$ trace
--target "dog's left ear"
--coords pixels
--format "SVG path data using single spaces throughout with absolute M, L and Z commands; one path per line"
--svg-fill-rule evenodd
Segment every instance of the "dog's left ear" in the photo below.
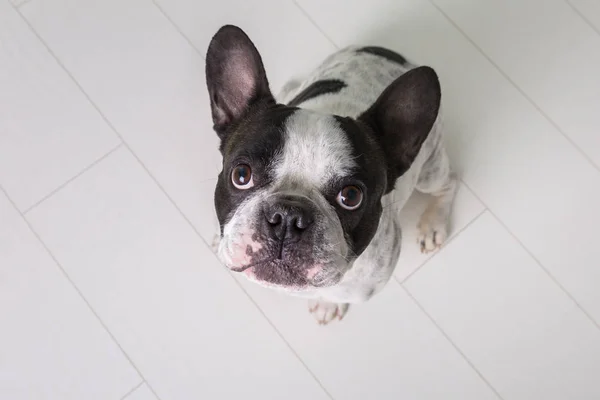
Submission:
M 276 103 L 271 93 L 263 64 L 260 55 L 251 40 L 240 28 L 230 25 L 225 25 L 214 36 L 209 46 L 206 57 L 206 79 L 210 98 L 214 128 L 218 135 L 223 139 L 224 133 L 230 125 L 244 116 L 252 107 L 260 102 L 265 103 Z
M 407 72 L 398 78 L 382 93 L 378 99 L 359 119 L 371 127 L 379 138 L 388 163 L 388 179 L 391 190 L 396 179 L 409 169 L 435 122 L 439 111 L 441 98 L 441 89 L 437 75 L 431 67 L 418 67 Z

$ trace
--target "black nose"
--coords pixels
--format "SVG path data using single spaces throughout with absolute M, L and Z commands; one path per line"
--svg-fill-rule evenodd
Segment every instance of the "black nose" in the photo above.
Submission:
M 304 200 L 290 196 L 279 197 L 267 202 L 263 208 L 264 215 L 267 222 L 267 227 L 278 240 L 298 241 L 306 230 L 311 226 L 314 221 L 314 213 L 310 204 Z

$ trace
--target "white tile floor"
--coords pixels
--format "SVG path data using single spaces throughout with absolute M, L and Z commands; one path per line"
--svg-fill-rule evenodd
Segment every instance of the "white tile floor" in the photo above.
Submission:
M 255 399 L 600 400 L 600 27 L 600 0 L 276 0 L 251 2 L 246 0 L 0 0 L 0 400 L 93 399 L 120 400 Z M 303 301 L 270 292 L 232 276 L 221 267 L 207 245 L 213 234 L 212 192 L 219 163 L 216 135 L 212 132 L 204 79 L 204 52 L 213 33 L 224 23 L 238 24 L 248 32 L 261 51 L 275 91 L 291 76 L 304 72 L 337 47 L 357 43 L 389 46 L 416 62 L 435 66 L 442 80 L 451 155 L 463 179 L 453 213 L 453 237 L 440 252 L 427 258 L 416 251 L 414 225 L 421 206 L 416 196 L 404 214 L 406 242 L 394 281 L 369 303 L 352 308 L 345 321 L 322 328 L 313 322 Z

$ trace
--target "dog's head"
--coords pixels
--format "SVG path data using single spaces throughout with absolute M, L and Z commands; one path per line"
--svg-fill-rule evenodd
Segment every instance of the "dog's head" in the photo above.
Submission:
M 409 168 L 436 119 L 440 102 L 440 87 L 435 71 L 426 67 L 414 69 L 396 80 L 384 91 L 372 107 L 357 119 L 319 113 L 278 104 L 271 93 L 261 57 L 249 38 L 238 27 L 226 26 L 219 30 L 210 43 L 206 59 L 206 75 L 215 131 L 221 139 L 220 151 L 223 157 L 223 169 L 219 176 L 215 194 L 215 206 L 221 226 L 220 258 L 229 269 L 245 273 L 251 279 L 266 286 L 277 287 L 289 291 L 302 291 L 335 285 L 351 267 L 353 262 L 366 248 L 376 232 L 382 211 L 381 197 L 393 189 L 394 181 Z

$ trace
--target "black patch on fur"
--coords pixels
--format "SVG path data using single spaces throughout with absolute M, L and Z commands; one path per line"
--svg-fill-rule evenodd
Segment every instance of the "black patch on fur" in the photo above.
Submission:
M 382 47 L 372 46 L 367 46 L 356 51 L 359 53 L 366 53 L 382 57 L 390 61 L 398 64 L 403 65 L 407 64 L 407 60 L 401 55 L 391 50 Z
M 214 198 L 217 215 L 222 229 L 224 224 L 228 222 L 239 205 L 257 189 L 269 184 L 272 180 L 270 164 L 283 146 L 284 125 L 287 118 L 297 109 L 281 105 L 266 105 L 262 107 L 254 107 L 241 119 L 227 129 L 224 133 L 220 148 L 223 158 L 223 168 L 218 178 Z M 254 187 L 247 190 L 240 190 L 234 187 L 231 178 L 232 169 L 241 163 L 251 166 Z
M 364 124 L 351 118 L 335 116 L 338 122 L 350 141 L 352 149 L 352 157 L 358 165 L 351 175 L 340 181 L 329 183 L 329 192 L 325 194 L 329 201 L 335 208 L 349 245 L 355 256 L 360 255 L 367 247 L 377 230 L 382 209 L 381 198 L 387 191 L 387 168 L 385 155 L 371 129 Z M 343 187 L 351 184 L 356 184 L 363 189 L 363 202 L 359 208 L 353 211 L 345 210 L 337 204 L 336 196 Z
M 302 103 L 317 97 L 328 94 L 332 94 L 337 93 L 347 86 L 346 83 L 338 79 L 327 79 L 323 80 L 320 80 L 313 83 L 306 88 L 291 100 L 288 104 L 290 106 L 298 106 Z

